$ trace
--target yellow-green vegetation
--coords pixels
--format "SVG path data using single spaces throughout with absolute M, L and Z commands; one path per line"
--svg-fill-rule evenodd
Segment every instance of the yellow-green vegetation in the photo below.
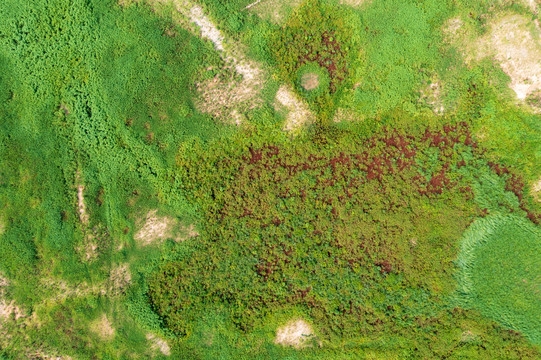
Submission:
M 538 270 L 541 266 L 541 233 L 538 227 L 520 217 L 509 215 L 494 215 L 475 221 L 465 233 L 461 245 L 461 251 L 457 262 L 460 270 L 458 274 L 459 285 L 458 289 L 459 301 L 469 307 L 477 308 L 484 315 L 523 333 L 536 344 L 541 344 L 541 318 L 531 315 L 541 313 L 541 277 Z
M 501 46 L 493 59 L 485 56 L 487 44 L 502 45 L 498 29 L 517 29 L 517 39 L 538 39 L 537 17 L 523 1 L 399 0 L 351 1 L 325 0 L 285 1 L 151 0 L 3 0 L 0 5 L 0 359 L 510 359 L 540 359 L 541 205 L 529 192 L 541 177 L 541 131 L 535 91 L 521 101 L 508 87 L 531 84 L 509 69 L 514 58 L 518 67 L 534 48 L 506 60 Z M 485 46 L 478 55 L 474 43 Z

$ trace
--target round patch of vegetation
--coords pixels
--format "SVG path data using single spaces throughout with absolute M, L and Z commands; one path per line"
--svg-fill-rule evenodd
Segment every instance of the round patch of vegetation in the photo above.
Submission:
M 322 0 L 309 0 L 299 7 L 293 14 L 284 28 L 277 33 L 273 45 L 273 53 L 279 75 L 284 81 L 292 83 L 302 81 L 297 75 L 304 76 L 305 86 L 299 86 L 303 92 L 318 90 L 315 95 L 336 94 L 351 80 L 349 74 L 356 67 L 355 63 L 359 60 L 360 42 L 358 20 L 349 12 L 337 5 L 328 3 Z M 301 70 L 305 65 L 315 65 L 319 70 L 310 75 Z M 318 107 L 333 107 L 333 101 L 318 101 Z M 326 74 L 328 85 L 321 87 L 322 73 Z M 323 112 L 329 113 L 328 109 L 322 109 Z M 319 82 L 319 86 L 315 85 Z
M 298 89 L 300 93 L 309 98 L 313 98 L 325 93 L 328 91 L 329 83 L 329 76 L 327 71 L 316 64 L 307 64 L 300 68 L 297 74 L 297 79 L 296 84 Z
M 460 292 L 468 307 L 476 308 L 484 315 L 515 330 L 524 333 L 534 344 L 541 345 L 541 280 L 541 230 L 525 218 L 514 215 L 492 215 L 472 223 L 464 235 L 458 260 Z

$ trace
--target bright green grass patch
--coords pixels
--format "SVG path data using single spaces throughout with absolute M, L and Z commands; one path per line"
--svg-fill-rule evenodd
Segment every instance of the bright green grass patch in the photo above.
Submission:
M 475 221 L 464 234 L 458 261 L 459 271 L 459 295 L 465 306 L 479 309 L 483 315 L 493 319 L 505 326 L 524 333 L 535 344 L 541 344 L 541 268 L 541 232 L 538 227 L 524 219 L 513 215 L 496 215 Z

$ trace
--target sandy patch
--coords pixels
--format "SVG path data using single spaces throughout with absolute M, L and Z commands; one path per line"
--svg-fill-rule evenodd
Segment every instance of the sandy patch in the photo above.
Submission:
M 110 285 L 108 290 L 111 296 L 116 296 L 125 293 L 125 290 L 131 283 L 132 276 L 129 267 L 129 263 L 125 263 L 114 266 L 111 270 L 109 278 Z
M 78 211 L 80 220 L 83 225 L 87 225 L 89 221 L 89 216 L 86 211 L 86 206 L 84 196 L 84 192 L 85 188 L 81 180 L 80 172 L 81 171 L 77 170 L 75 176 L 75 182 L 77 189 Z
M 91 325 L 90 330 L 97 335 L 104 341 L 109 341 L 113 339 L 115 335 L 115 330 L 112 326 L 112 324 L 104 313 L 100 318 L 96 319 Z
M 177 224 L 176 220 L 170 217 L 165 216 L 157 217 L 157 210 L 151 210 L 146 216 L 143 226 L 135 233 L 134 239 L 144 246 L 146 246 L 157 242 L 161 242 L 168 238 L 173 238 L 172 230 Z
M 312 327 L 302 319 L 294 320 L 289 322 L 285 325 L 277 329 L 275 343 L 284 346 L 292 346 L 296 348 L 301 348 L 306 347 L 311 345 L 310 341 L 314 339 L 315 337 Z
M 78 185 L 77 189 L 78 207 L 80 220 L 82 224 L 88 224 L 89 218 L 88 214 L 86 212 L 86 207 L 84 199 L 84 192 L 83 194 L 84 189 L 85 189 L 83 185 Z
M 420 90 L 420 96 L 419 101 L 429 107 L 433 110 L 435 114 L 439 115 L 443 115 L 445 109 L 444 108 L 441 95 L 441 85 L 439 81 L 434 81 L 426 86 Z
M 348 122 L 359 121 L 363 119 L 363 118 L 362 114 L 358 114 L 354 111 L 350 109 L 339 107 L 336 111 L 334 115 L 333 122 L 339 123 L 344 121 Z
M 242 113 L 260 106 L 263 102 L 259 95 L 259 90 L 255 89 L 261 84 L 258 80 L 248 80 L 245 78 L 241 81 L 227 80 L 217 75 L 215 78 L 201 82 L 196 82 L 196 87 L 199 95 L 195 100 L 195 104 L 198 110 L 207 113 L 228 123 L 234 123 L 238 125 L 242 123 Z
M 151 346 L 152 350 L 161 352 L 162 354 L 166 356 L 170 356 L 171 352 L 170 353 L 170 348 L 166 341 L 153 334 L 149 333 L 146 334 L 146 338 L 151 344 Z
M 541 202 L 541 178 L 539 178 L 537 182 L 535 182 L 532 186 L 532 196 L 539 202 Z
M 30 359 L 53 360 L 73 360 L 73 358 L 69 356 L 62 356 L 56 355 L 46 354 L 44 350 L 40 349 L 41 350 L 37 350 L 31 351 L 26 354 L 29 360 Z
M 204 12 L 200 6 L 190 0 L 147 0 L 151 6 L 159 4 L 173 4 L 177 12 L 176 22 L 182 26 L 187 27 L 198 35 L 212 42 L 226 64 L 223 70 L 227 71 L 231 69 L 241 76 L 241 80 L 224 79 L 218 75 L 212 80 L 199 81 L 195 84 L 199 95 L 195 100 L 197 109 L 228 122 L 237 123 L 238 117 L 233 112 L 241 113 L 259 106 L 263 103 L 260 94 L 265 77 L 264 72 L 260 65 L 246 57 L 244 47 L 239 43 L 225 37 L 213 22 Z
M 444 29 L 447 39 L 462 47 L 464 57 L 467 63 L 480 60 L 487 57 L 492 57 L 499 62 L 502 69 L 511 79 L 509 86 L 515 93 L 518 99 L 523 100 L 532 94 L 541 89 L 541 43 L 539 39 L 540 30 L 538 21 L 532 21 L 526 16 L 515 14 L 507 14 L 494 19 L 489 25 L 487 34 L 477 39 L 472 39 L 468 34 L 468 30 L 460 19 L 452 19 L 448 21 Z
M 182 226 L 178 220 L 167 216 L 157 216 L 157 210 L 150 210 L 147 214 L 144 220 L 140 220 L 138 225 L 139 229 L 133 238 L 143 246 L 160 243 L 167 239 L 172 239 L 177 242 L 185 240 L 189 238 L 198 236 L 199 234 L 196 230 L 194 225 Z
M 340 4 L 350 6 L 356 8 L 358 8 L 364 5 L 364 4 L 368 4 L 372 2 L 371 1 L 365 0 L 340 0 Z
M 538 2 L 540 1 L 532 0 L 523 0 L 523 1 L 527 7 L 528 6 L 534 14 L 537 14 L 538 12 Z
M 276 93 L 276 103 L 287 108 L 288 112 L 283 129 L 287 131 L 291 131 L 296 130 L 303 126 L 304 124 L 313 122 L 315 119 L 307 104 L 288 87 L 286 85 L 282 85 Z
M 319 77 L 317 74 L 311 73 L 305 73 L 301 78 L 301 85 L 304 89 L 309 91 L 312 90 L 316 89 L 319 85 Z
M 515 92 L 518 99 L 525 99 L 528 95 L 536 90 L 541 89 L 541 46 L 538 39 L 534 39 L 529 28 L 530 23 L 529 19 L 520 15 L 509 15 L 498 20 L 492 24 L 489 38 L 481 40 L 486 41 L 494 52 L 496 58 L 501 64 L 502 69 L 511 77 L 511 82 L 510 86 Z
M 4 299 L 0 299 L 0 320 L 5 321 L 9 320 L 13 316 L 14 319 L 17 320 L 26 316 L 25 312 L 21 307 L 17 306 L 14 300 L 10 301 Z
M 67 298 L 78 297 L 82 297 L 90 295 L 99 295 L 103 296 L 107 294 L 108 285 L 103 282 L 99 282 L 90 286 L 86 282 L 82 282 L 74 286 L 69 284 L 63 280 L 56 279 L 44 276 L 40 280 L 44 287 L 53 293 L 53 295 L 46 299 L 43 304 L 58 302 L 62 302 Z
M 260 0 L 262 1 L 257 1 L 249 5 L 245 9 L 267 21 L 271 22 L 275 24 L 282 24 L 286 21 L 291 10 L 299 6 L 304 0 Z

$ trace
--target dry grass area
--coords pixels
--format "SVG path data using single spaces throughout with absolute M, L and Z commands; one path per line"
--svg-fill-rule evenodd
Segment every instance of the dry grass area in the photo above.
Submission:
M 309 109 L 307 104 L 291 89 L 285 85 L 282 85 L 276 93 L 276 103 L 275 105 L 278 109 L 280 105 L 286 108 L 288 112 L 283 129 L 287 131 L 292 131 L 297 130 L 307 123 L 311 123 L 315 121 L 315 118 L 313 114 Z
M 168 239 L 172 239 L 176 241 L 183 241 L 189 238 L 198 236 L 199 234 L 196 230 L 194 225 L 182 226 L 178 220 L 168 216 L 158 216 L 157 210 L 152 210 L 147 213 L 144 219 L 139 219 L 136 226 L 139 230 L 135 233 L 134 238 L 141 246 L 146 246 L 154 244 L 159 244 Z
M 457 18 L 449 20 L 444 28 L 444 32 L 449 40 L 457 45 L 462 49 L 466 62 L 478 61 L 490 56 L 499 62 L 504 72 L 509 75 L 511 81 L 509 86 L 515 92 L 518 99 L 523 100 L 541 89 L 541 54 L 540 29 L 538 20 L 533 21 L 527 16 L 511 13 L 506 13 L 499 15 L 489 22 L 487 34 L 477 39 L 471 37 L 470 31 L 462 20 Z M 531 2 L 532 8 L 538 11 L 535 2 Z
M 151 349 L 156 352 L 160 351 L 163 355 L 167 356 L 170 356 L 171 354 L 170 348 L 166 341 L 155 335 L 151 333 L 147 333 L 146 335 L 146 339 L 151 343 Z
M 311 342 L 315 337 L 314 331 L 310 325 L 301 319 L 297 319 L 289 322 L 283 326 L 277 329 L 275 343 L 284 346 L 290 346 L 294 347 L 298 349 L 312 345 Z
M 111 269 L 109 279 L 109 286 L 108 291 L 111 296 L 116 296 L 125 293 L 125 289 L 131 284 L 132 276 L 129 267 L 129 263 L 123 263 L 115 266 Z
M 541 178 L 539 178 L 532 186 L 531 192 L 533 197 L 539 202 L 541 202 Z
M 443 115 L 445 109 L 443 105 L 441 93 L 441 84 L 439 81 L 435 80 L 424 87 L 420 92 L 420 97 L 419 102 L 423 103 L 429 107 L 433 110 L 435 114 L 439 115 Z
M 232 80 L 217 76 L 210 80 L 196 82 L 196 88 L 199 94 L 195 99 L 196 107 L 201 111 L 209 114 L 225 122 L 240 125 L 244 119 L 237 115 L 259 106 L 263 103 L 260 93 L 266 78 L 265 73 L 260 64 L 247 58 L 243 45 L 225 37 L 213 22 L 204 12 L 202 8 L 194 2 L 187 0 L 146 0 L 153 8 L 173 5 L 176 10 L 173 18 L 177 24 L 192 31 L 199 36 L 212 42 L 226 64 L 222 70 L 226 72 L 231 71 L 240 75 L 241 80 Z
M 303 2 L 303 0 L 263 0 L 257 1 L 249 5 L 245 9 L 258 16 L 265 20 L 275 24 L 283 24 L 287 20 L 289 13 Z
M 115 330 L 112 326 L 112 324 L 105 314 L 102 314 L 102 316 L 95 320 L 91 325 L 90 330 L 97 335 L 104 341 L 109 341 L 113 339 L 115 335 Z

